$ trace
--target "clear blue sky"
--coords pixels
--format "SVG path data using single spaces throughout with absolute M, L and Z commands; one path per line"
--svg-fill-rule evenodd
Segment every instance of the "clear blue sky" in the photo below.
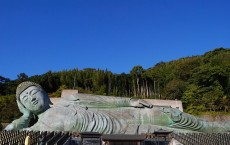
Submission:
M 12 79 L 16 79 L 18 74 L 25 73 L 29 76 L 43 74 L 50 70 L 57 71 L 72 69 L 96 68 L 107 69 L 115 73 L 129 73 L 133 66 L 140 65 L 145 69 L 153 66 L 157 63 L 162 61 L 166 62 L 188 56 L 201 55 L 208 51 L 221 47 L 230 48 L 230 0 L 0 0 L 0 75 Z

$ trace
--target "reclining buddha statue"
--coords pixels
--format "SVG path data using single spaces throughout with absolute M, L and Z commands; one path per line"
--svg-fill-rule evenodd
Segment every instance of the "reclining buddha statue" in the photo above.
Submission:
M 226 132 L 230 131 L 230 122 L 208 122 L 183 112 L 178 109 L 165 106 L 154 106 L 147 101 L 140 99 L 136 99 L 121 97 L 104 96 L 79 94 L 73 95 L 60 99 L 59 103 L 53 105 L 48 95 L 39 84 L 32 82 L 23 82 L 17 87 L 16 94 L 16 100 L 19 110 L 23 114 L 20 118 L 15 120 L 6 127 L 5 130 L 22 130 L 45 131 L 61 131 L 84 132 L 97 132 L 107 134 L 134 134 L 151 133 L 158 129 L 162 129 L 171 131 L 186 132 Z M 33 116 L 37 116 L 38 118 L 37 122 L 33 125 L 29 127 L 29 122 Z

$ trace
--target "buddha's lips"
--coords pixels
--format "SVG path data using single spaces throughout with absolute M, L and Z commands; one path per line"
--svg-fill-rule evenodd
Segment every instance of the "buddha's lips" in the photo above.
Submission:
M 35 105 L 38 103 L 38 100 L 36 100 L 32 102 L 34 106 Z

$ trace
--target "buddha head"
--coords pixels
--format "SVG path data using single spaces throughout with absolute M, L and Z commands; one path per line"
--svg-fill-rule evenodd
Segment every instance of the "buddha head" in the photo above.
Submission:
M 39 84 L 33 82 L 25 81 L 27 82 L 22 82 L 22 83 L 18 85 L 16 92 L 16 98 L 18 102 L 22 104 L 23 107 L 32 113 L 37 115 L 43 112 L 49 108 L 50 106 L 48 105 L 52 104 L 48 96 L 48 95 L 42 88 Z

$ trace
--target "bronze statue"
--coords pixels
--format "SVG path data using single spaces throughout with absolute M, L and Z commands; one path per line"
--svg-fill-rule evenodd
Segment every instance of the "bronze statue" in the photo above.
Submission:
M 20 130 L 53 131 L 70 131 L 83 132 L 87 131 L 92 132 L 98 132 L 106 134 L 133 134 L 150 133 L 155 130 L 162 129 L 173 131 L 186 132 L 190 132 L 194 131 L 199 132 L 226 132 L 230 131 L 230 124 L 228 123 L 207 122 L 196 117 L 182 112 L 176 108 L 158 106 L 154 106 L 146 101 L 139 99 L 134 99 L 119 97 L 115 97 L 92 95 L 82 94 L 72 95 L 66 98 L 62 98 L 58 104 L 51 106 L 52 104 L 46 92 L 42 88 L 41 86 L 33 82 L 23 82 L 17 87 L 16 94 L 16 99 L 20 112 L 24 114 L 18 119 L 15 120 L 4 129 L 7 130 Z M 38 121 L 33 126 L 29 127 L 28 126 L 30 120 L 33 115 L 38 115 Z

